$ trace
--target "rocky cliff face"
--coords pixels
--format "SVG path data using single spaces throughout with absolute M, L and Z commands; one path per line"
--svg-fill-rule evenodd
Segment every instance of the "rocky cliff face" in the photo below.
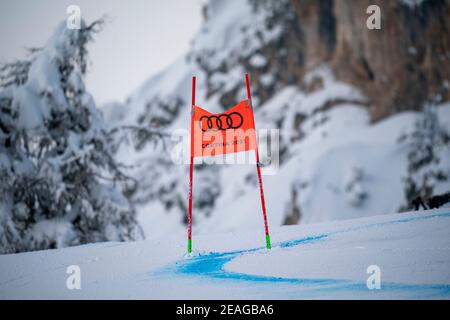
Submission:
M 298 75 L 325 62 L 329 63 L 339 79 L 357 86 L 367 95 L 372 119 L 377 120 L 400 111 L 420 109 L 426 99 L 437 98 L 446 101 L 450 99 L 450 1 L 442 0 L 421 1 L 341 0 L 312 1 L 308 0 L 292 0 L 291 3 L 296 13 L 297 30 L 289 31 L 298 35 L 298 41 L 302 43 L 298 50 L 292 50 L 291 54 L 303 57 L 294 69 L 299 69 L 294 73 Z M 369 30 L 366 25 L 366 21 L 369 16 L 366 12 L 367 8 L 374 4 L 381 8 L 381 30 Z M 293 70 L 289 67 L 286 72 Z
M 314 90 L 321 83 L 313 82 L 313 88 L 304 87 L 303 76 L 309 71 L 324 63 L 331 65 L 338 79 L 356 86 L 362 90 L 368 98 L 367 106 L 374 121 L 404 110 L 419 110 L 425 100 L 434 99 L 445 101 L 450 100 L 450 1 L 446 0 L 414 1 L 348 0 L 292 0 L 288 1 L 252 1 L 254 9 L 267 12 L 264 28 L 268 30 L 280 27 L 282 31 L 279 36 L 261 46 L 258 51 L 269 60 L 265 66 L 254 65 L 242 57 L 242 62 L 255 78 L 256 93 L 264 103 L 279 86 L 297 84 L 301 89 Z M 365 24 L 369 15 L 366 11 L 370 5 L 378 5 L 381 10 L 381 29 L 369 30 Z M 260 78 L 267 73 L 274 75 L 277 85 L 266 85 Z M 235 93 L 233 90 L 223 94 L 223 104 L 229 106 Z M 226 72 L 227 68 L 225 63 L 222 67 Z

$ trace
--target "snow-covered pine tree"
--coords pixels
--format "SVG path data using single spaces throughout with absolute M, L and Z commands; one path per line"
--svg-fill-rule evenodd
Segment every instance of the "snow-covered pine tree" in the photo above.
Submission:
M 400 210 L 407 210 L 414 209 L 413 203 L 416 198 L 420 197 L 424 199 L 429 199 L 434 193 L 449 191 L 441 188 L 446 185 L 448 190 L 448 181 L 450 173 L 448 160 L 450 157 L 450 134 L 446 128 L 440 123 L 435 103 L 428 103 L 416 121 L 413 130 L 401 139 L 408 145 L 409 150 L 408 154 L 407 175 L 404 179 L 404 188 L 406 204 Z
M 98 20 L 87 26 L 83 21 L 80 30 L 69 30 L 64 22 L 59 25 L 43 49 L 32 51 L 27 60 L 8 64 L 1 67 L 0 86 L 0 253 L 7 253 L 60 247 L 100 241 L 121 241 L 137 239 L 141 236 L 134 209 L 123 193 L 123 184 L 127 179 L 113 158 L 113 143 L 102 117 L 91 96 L 86 90 L 83 80 L 87 67 L 87 43 L 92 40 L 93 34 L 99 31 L 104 21 Z

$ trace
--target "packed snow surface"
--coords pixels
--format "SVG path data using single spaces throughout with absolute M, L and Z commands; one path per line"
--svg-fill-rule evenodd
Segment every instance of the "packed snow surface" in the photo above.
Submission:
M 194 253 L 190 256 L 185 255 L 185 233 L 179 233 L 158 241 L 141 241 L 129 243 L 109 242 L 62 249 L 0 256 L 0 299 L 38 298 L 75 299 L 147 298 L 160 299 L 168 298 L 179 299 L 321 299 L 326 298 L 349 299 L 401 298 L 410 299 L 450 299 L 450 208 L 422 212 L 376 216 L 350 220 L 276 228 L 272 230 L 273 249 L 269 251 L 264 248 L 262 231 L 202 235 L 193 239 Z M 81 273 L 81 289 L 70 290 L 66 288 L 67 268 L 72 265 L 80 266 Z M 366 284 L 371 274 L 367 273 L 368 267 L 375 265 L 380 269 L 381 288 L 369 290 Z

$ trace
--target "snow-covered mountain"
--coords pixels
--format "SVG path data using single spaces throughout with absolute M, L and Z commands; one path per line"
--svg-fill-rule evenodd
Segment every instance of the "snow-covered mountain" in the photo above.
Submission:
M 205 22 L 193 40 L 191 49 L 170 67 L 150 79 L 134 92 L 124 105 L 111 105 L 104 109 L 111 125 L 130 124 L 158 128 L 170 134 L 179 129 L 189 129 L 190 115 L 191 75 L 197 75 L 197 103 L 211 112 L 221 112 L 246 97 L 244 78 L 245 71 L 251 74 L 257 128 L 280 129 L 280 167 L 276 174 L 263 176 L 270 226 L 346 219 L 390 212 L 410 207 L 411 196 L 426 196 L 447 191 L 450 168 L 447 130 L 450 126 L 450 104 L 445 102 L 447 91 L 431 101 L 417 95 L 417 88 L 404 81 L 394 91 L 382 81 L 398 81 L 404 71 L 401 67 L 394 75 L 389 67 L 377 67 L 378 61 L 387 53 L 372 43 L 374 36 L 362 27 L 348 25 L 348 15 L 359 14 L 342 2 L 325 1 L 315 2 L 275 1 L 228 1 L 210 0 L 205 7 Z M 118 160 L 134 166 L 130 171 L 139 184 L 130 193 L 139 213 L 139 218 L 148 239 L 185 230 L 188 187 L 188 165 L 173 164 L 170 155 L 176 143 L 170 142 L 164 147 L 144 143 L 134 144 L 130 143 L 122 146 L 117 155 Z M 194 234 L 209 231 L 234 231 L 240 229 L 263 228 L 254 165 L 196 165 L 194 176 Z M 400 1 L 382 7 L 390 15 L 397 11 L 400 19 L 409 18 L 413 29 L 421 14 L 434 12 L 427 1 L 413 5 Z M 359 41 L 370 41 L 367 45 L 374 50 L 360 52 L 368 74 L 358 77 L 359 66 L 353 60 Z M 406 44 L 415 45 L 417 50 L 426 50 L 429 43 L 441 42 L 435 34 L 430 42 L 420 39 L 409 39 L 401 31 L 397 36 Z M 443 60 L 441 71 L 423 85 L 429 89 L 430 97 L 434 97 L 432 81 L 440 81 L 439 88 L 446 86 L 445 73 L 449 66 Z M 405 63 L 412 63 L 413 73 L 425 72 L 423 63 L 413 64 L 405 54 Z M 349 65 L 340 64 L 345 46 Z M 435 30 L 434 22 L 430 20 L 425 29 Z M 388 43 L 390 39 L 378 39 L 381 47 Z M 431 149 L 432 160 L 417 161 L 426 157 Z M 394 21 L 389 19 L 385 28 L 392 28 Z M 432 133 L 426 130 L 427 124 L 432 123 Z M 411 164 L 415 158 L 418 167 Z M 392 63 L 386 56 L 386 64 Z
M 0 251 L 6 253 L 54 248 L 59 250 L 0 255 L 0 299 L 23 298 L 226 298 L 234 299 L 367 298 L 450 299 L 449 208 L 408 213 L 416 196 L 428 197 L 449 191 L 450 163 L 450 50 L 445 40 L 450 6 L 449 1 L 396 1 L 382 3 L 386 33 L 371 33 L 359 17 L 373 0 L 310 1 L 306 0 L 211 0 L 205 5 L 205 23 L 193 40 L 191 49 L 170 67 L 148 80 L 123 103 L 113 103 L 103 107 L 103 118 L 83 83 L 87 64 L 86 45 L 104 22 L 100 19 L 78 30 L 68 30 L 62 22 L 44 48 L 31 50 L 29 59 L 16 61 L 0 67 Z M 264 237 L 255 164 L 196 164 L 194 175 L 194 220 L 193 253 L 185 257 L 188 181 L 187 153 L 190 139 L 180 139 L 179 133 L 188 132 L 190 121 L 191 75 L 197 75 L 197 103 L 211 112 L 221 112 L 246 97 L 244 75 L 247 71 L 251 76 L 257 129 L 276 130 L 272 140 L 259 139 L 262 163 L 276 159 L 272 151 L 278 151 L 279 159 L 262 167 L 266 201 L 273 250 L 263 249 Z M 122 243 L 142 238 L 138 219 L 148 240 Z M 73 289 L 78 269 L 81 290 Z M 267 153 L 267 146 L 279 146 Z

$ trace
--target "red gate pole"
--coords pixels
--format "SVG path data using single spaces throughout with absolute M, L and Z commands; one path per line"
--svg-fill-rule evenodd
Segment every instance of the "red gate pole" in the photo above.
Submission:
M 190 163 L 189 178 L 188 213 L 188 245 L 187 249 L 189 255 L 192 251 L 192 205 L 193 183 L 193 171 L 194 165 L 193 160 L 194 136 L 193 132 L 194 122 L 193 124 L 194 118 L 195 96 L 196 78 L 194 75 L 192 78 L 192 94 L 191 117 L 191 134 L 190 157 Z
M 258 144 L 256 140 L 255 152 L 256 158 L 256 166 L 260 193 L 261 203 L 265 229 L 266 247 L 267 249 L 271 249 L 270 237 L 267 219 L 265 201 L 260 166 L 258 147 Z M 253 109 L 251 97 L 250 85 L 248 73 L 246 73 L 245 77 L 246 83 L 247 95 L 248 97 L 249 107 Z M 255 140 L 256 138 L 256 126 L 254 117 L 254 113 L 252 111 L 253 122 L 253 126 L 255 129 Z

